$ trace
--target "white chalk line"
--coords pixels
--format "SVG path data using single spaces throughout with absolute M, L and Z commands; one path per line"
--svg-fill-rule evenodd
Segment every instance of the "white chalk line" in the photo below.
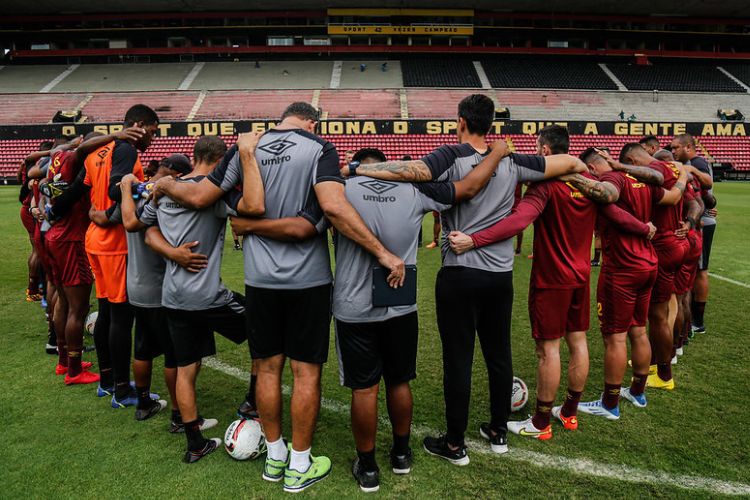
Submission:
M 635 483 L 655 484 L 661 486 L 670 486 L 688 490 L 701 490 L 728 495 L 750 495 L 750 484 L 721 480 L 708 477 L 674 474 L 669 472 L 644 470 L 624 465 L 602 463 L 594 460 L 563 457 L 513 447 L 506 455 L 495 455 L 485 443 L 467 438 L 466 443 L 473 452 L 531 464 L 536 466 L 569 472 L 576 474 Z M 245 382 L 249 380 L 250 373 L 246 371 L 221 361 L 213 356 L 203 360 L 203 365 Z M 350 409 L 349 405 L 336 400 L 321 398 L 321 407 L 328 411 L 348 416 Z M 414 435 L 437 435 L 439 431 L 420 424 L 413 424 Z M 286 395 L 291 394 L 291 388 L 284 384 L 281 391 Z M 380 421 L 385 426 L 389 425 L 387 418 L 381 416 Z
M 748 284 L 729 278 L 709 272 L 708 274 L 709 276 L 717 279 L 723 281 L 739 286 L 750 289 L 750 284 Z

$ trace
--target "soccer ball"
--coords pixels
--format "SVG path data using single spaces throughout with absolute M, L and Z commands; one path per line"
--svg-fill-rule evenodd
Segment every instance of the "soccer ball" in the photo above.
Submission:
M 95 325 L 98 317 L 98 310 L 93 312 L 89 313 L 85 320 L 84 326 L 84 330 L 87 335 L 93 336 L 94 332 Z
M 513 381 L 513 386 L 511 398 L 511 412 L 517 412 L 523 409 L 526 405 L 528 401 L 528 388 L 523 380 L 514 376 Z
M 239 419 L 230 424 L 225 433 L 224 439 L 225 449 L 232 458 L 239 460 L 255 459 L 266 451 L 265 437 L 261 427 L 258 421 L 250 419 Z

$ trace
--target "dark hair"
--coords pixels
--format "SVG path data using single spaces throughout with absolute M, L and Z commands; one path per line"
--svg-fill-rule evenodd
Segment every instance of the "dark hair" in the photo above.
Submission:
M 656 136 L 652 135 L 648 135 L 646 136 L 645 136 L 639 140 L 639 144 L 643 145 L 648 144 L 655 144 L 658 148 L 660 145 L 659 139 Z
M 683 146 L 688 145 L 693 146 L 691 147 L 695 148 L 695 142 L 693 136 L 690 134 L 684 133 L 686 134 L 680 134 L 675 136 L 674 139 L 680 142 Z
M 319 110 L 314 107 L 310 104 L 306 102 L 294 102 L 285 109 L 281 117 L 281 121 L 287 117 L 292 116 L 305 120 L 320 121 L 320 115 Z
M 492 125 L 494 118 L 494 103 L 488 96 L 481 94 L 473 94 L 462 99 L 458 105 L 458 117 L 464 119 L 466 123 L 468 131 L 472 134 L 484 136 L 488 133 Z
M 360 162 L 367 158 L 371 158 L 376 160 L 379 162 L 383 162 L 387 161 L 386 155 L 380 150 L 375 148 L 362 148 L 354 154 L 352 160 Z
M 46 140 L 48 141 L 42 141 L 39 146 L 38 151 L 46 151 L 52 149 L 53 143 L 53 141 Z
M 579 159 L 583 162 L 587 164 L 592 161 L 598 156 L 598 157 L 603 159 L 604 158 L 597 153 L 597 148 L 593 147 L 589 147 L 579 155 Z
M 128 109 L 125 115 L 124 122 L 125 126 L 130 127 L 139 122 L 142 122 L 146 125 L 159 124 L 159 117 L 153 109 L 143 104 L 136 104 Z
M 200 163 L 213 164 L 226 155 L 227 147 L 224 141 L 217 136 L 203 136 L 196 141 L 193 150 L 193 160 L 196 165 Z
M 549 125 L 540 130 L 538 137 L 541 145 L 547 145 L 553 154 L 561 154 L 568 153 L 569 149 L 569 134 L 567 128 L 560 125 Z
M 620 152 L 619 159 L 620 164 L 626 162 L 625 158 L 633 151 L 639 149 L 645 152 L 645 150 L 641 144 L 633 142 L 629 143 L 626 143 L 622 148 Z
M 412 159 L 413 158 L 409 155 L 404 155 L 401 159 L 401 161 L 411 161 Z

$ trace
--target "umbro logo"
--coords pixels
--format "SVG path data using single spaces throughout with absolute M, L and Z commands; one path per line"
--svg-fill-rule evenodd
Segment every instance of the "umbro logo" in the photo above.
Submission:
M 258 149 L 270 154 L 277 156 L 283 153 L 292 147 L 297 145 L 296 143 L 283 139 L 278 139 L 262 146 L 258 146 Z
M 395 183 L 374 179 L 369 181 L 361 183 L 360 185 L 377 194 L 380 195 L 397 187 L 397 183 Z

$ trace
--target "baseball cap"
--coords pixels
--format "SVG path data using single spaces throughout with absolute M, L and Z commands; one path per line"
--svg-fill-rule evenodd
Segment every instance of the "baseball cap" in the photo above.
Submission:
M 163 165 L 182 174 L 187 174 L 192 172 L 193 168 L 191 163 L 188 157 L 182 154 L 172 154 L 163 160 Z

